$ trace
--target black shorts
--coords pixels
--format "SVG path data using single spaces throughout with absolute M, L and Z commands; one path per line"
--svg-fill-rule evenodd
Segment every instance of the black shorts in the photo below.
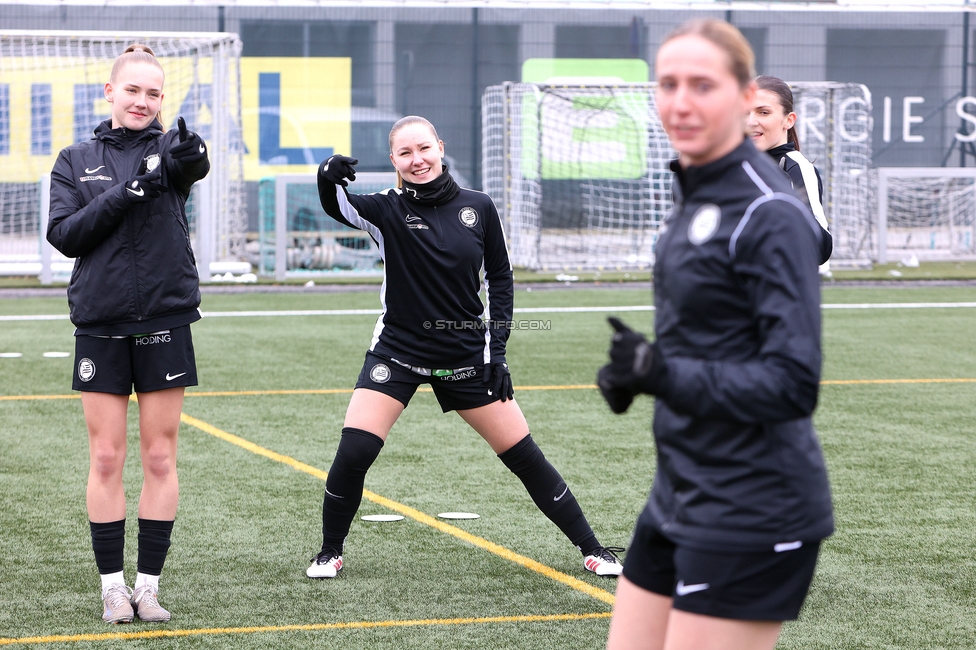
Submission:
M 633 538 L 625 558 L 623 574 L 629 581 L 646 590 L 672 598 L 675 609 L 721 618 L 758 621 L 781 621 L 797 619 L 814 574 L 820 542 L 786 542 L 768 550 L 754 551 L 703 551 L 677 546 L 656 529 L 645 510 L 638 519 Z
M 394 398 L 406 406 L 420 385 L 429 383 L 443 412 L 476 408 L 498 401 L 499 397 L 490 393 L 490 385 L 484 381 L 485 365 L 474 365 L 461 368 L 441 369 L 417 368 L 367 351 L 364 364 L 355 387 L 374 390 Z
M 137 393 L 149 392 L 176 387 L 197 386 L 197 374 L 190 325 L 153 333 L 120 337 L 108 337 L 84 335 L 76 335 L 75 356 L 72 389 L 87 392 L 100 392 L 124 395 L 130 395 L 134 388 Z

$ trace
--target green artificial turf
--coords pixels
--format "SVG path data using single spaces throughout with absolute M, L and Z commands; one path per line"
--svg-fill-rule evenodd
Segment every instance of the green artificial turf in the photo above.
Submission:
M 429 516 L 448 510 L 475 511 L 482 518 L 450 522 L 452 527 L 506 550 L 502 556 L 410 517 L 395 523 L 354 522 L 346 547 L 346 566 L 337 580 L 310 581 L 303 572 L 320 541 L 322 479 L 334 454 L 348 397 L 371 335 L 375 314 L 217 316 L 226 312 L 379 309 L 377 292 L 205 294 L 203 308 L 209 315 L 192 327 L 201 383 L 187 392 L 180 438 L 181 501 L 160 599 L 174 614 L 170 624 L 103 625 L 84 502 L 88 449 L 80 402 L 69 388 L 73 358 L 43 358 L 43 351 L 73 351 L 72 328 L 67 320 L 0 320 L 0 352 L 22 352 L 21 358 L 0 358 L 0 646 L 78 648 L 601 648 L 605 641 L 614 582 L 583 572 L 579 554 L 542 515 L 485 443 L 454 414 L 442 414 L 430 392 L 420 392 L 398 422 L 366 481 L 368 492 Z M 793 649 L 839 648 L 969 649 L 976 634 L 976 530 L 972 467 L 976 461 L 976 351 L 974 307 L 849 308 L 861 304 L 975 302 L 976 287 L 860 288 L 824 287 L 824 382 L 815 419 L 830 470 L 838 531 L 823 546 L 818 572 L 800 620 L 786 625 L 778 647 Z M 516 320 L 527 322 L 513 333 L 508 351 L 518 398 L 536 440 L 570 484 L 603 544 L 624 546 L 650 486 L 654 468 L 650 400 L 642 397 L 625 416 L 612 416 L 592 384 L 609 346 L 608 314 L 616 313 L 638 330 L 653 330 L 648 289 L 607 287 L 517 291 Z M 126 482 L 129 505 L 125 575 L 135 575 L 135 507 L 140 483 L 135 404 L 131 405 Z M 63 297 L 0 300 L 0 316 L 67 313 Z M 542 573 L 514 563 L 512 553 L 541 563 Z M 391 511 L 365 498 L 360 515 Z M 589 306 L 596 311 L 544 311 Z M 149 638 L 111 637 L 146 632 Z

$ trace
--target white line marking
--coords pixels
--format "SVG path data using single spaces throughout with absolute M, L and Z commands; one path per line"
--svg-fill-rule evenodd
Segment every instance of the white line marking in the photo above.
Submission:
M 343 309 L 341 310 L 295 310 L 273 311 L 208 311 L 202 313 L 206 317 L 274 317 L 309 316 L 379 315 L 382 311 L 378 309 Z M 865 309 L 933 309 L 976 308 L 976 302 L 948 302 L 946 303 L 830 303 L 822 305 L 822 309 L 850 310 Z M 514 313 L 593 313 L 654 311 L 654 307 L 649 305 L 630 305 L 626 306 L 560 307 L 547 307 L 515 308 Z M 0 322 L 22 321 L 68 320 L 68 314 L 46 315 L 0 315 Z
M 955 302 L 951 303 L 859 303 L 845 304 L 839 303 L 822 305 L 822 309 L 908 309 L 971 308 L 976 307 L 976 302 Z

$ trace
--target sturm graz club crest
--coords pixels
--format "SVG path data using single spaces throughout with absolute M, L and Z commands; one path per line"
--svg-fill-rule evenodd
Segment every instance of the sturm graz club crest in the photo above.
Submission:
M 78 373 L 79 379 L 83 382 L 88 382 L 95 376 L 95 364 L 88 358 L 84 358 L 79 361 L 78 368 Z
M 713 204 L 705 204 L 698 209 L 693 217 L 688 229 L 688 238 L 690 242 L 696 245 L 700 245 L 708 241 L 714 236 L 717 231 L 721 221 L 721 211 L 719 207 Z
M 372 381 L 376 383 L 386 383 L 391 377 L 391 373 L 390 368 L 386 365 L 378 362 L 370 371 L 369 376 Z
M 154 153 L 144 158 L 140 171 L 140 175 L 152 172 L 157 168 L 161 161 L 161 157 L 159 153 Z
M 462 224 L 470 228 L 476 226 L 478 222 L 478 213 L 473 207 L 464 207 L 459 212 L 459 219 Z

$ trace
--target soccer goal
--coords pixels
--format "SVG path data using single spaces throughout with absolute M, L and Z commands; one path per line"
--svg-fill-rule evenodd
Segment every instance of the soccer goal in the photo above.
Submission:
M 877 168 L 879 261 L 882 265 L 890 260 L 917 260 L 976 259 L 976 168 Z
M 215 33 L 0 31 L 0 275 L 40 275 L 44 280 L 71 270 L 72 262 L 51 251 L 45 239 L 49 192 L 46 180 L 62 147 L 91 138 L 94 127 L 110 116 L 110 105 L 104 100 L 103 89 L 115 59 L 135 41 L 152 47 L 165 72 L 165 98 L 162 109 L 165 129 L 174 128 L 179 115 L 208 142 L 211 167 L 208 177 L 195 186 L 187 206 L 194 251 L 202 277 L 209 277 L 210 262 L 243 259 L 246 227 L 243 175 L 243 144 L 241 136 L 240 67 L 241 40 L 235 34 Z
M 496 202 L 505 224 L 514 265 L 539 270 L 648 268 L 652 263 L 659 226 L 671 209 L 671 173 L 667 163 L 676 156 L 658 119 L 652 83 L 555 85 L 508 83 L 487 88 L 483 97 L 483 186 Z M 834 258 L 867 259 L 873 254 L 872 223 L 868 173 L 871 155 L 870 91 L 861 84 L 823 83 L 792 83 L 803 152 L 819 167 L 825 181 L 825 211 L 834 236 Z
M 261 180 L 259 184 L 259 228 L 257 240 L 247 242 L 247 259 L 256 268 L 259 275 L 273 276 L 280 281 L 290 278 L 309 278 L 344 275 L 378 275 L 382 273 L 378 246 L 367 233 L 341 224 L 325 214 L 320 202 L 315 173 L 283 174 Z M 348 191 L 355 194 L 378 192 L 396 186 L 396 174 L 392 172 L 357 172 L 355 181 L 349 182 Z

